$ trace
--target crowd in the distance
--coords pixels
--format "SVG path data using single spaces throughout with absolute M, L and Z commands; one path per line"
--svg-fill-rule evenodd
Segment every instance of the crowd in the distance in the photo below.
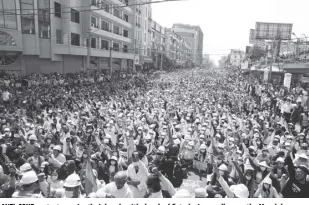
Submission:
M 299 85 L 289 89 L 269 84 L 261 84 L 255 79 L 243 77 L 238 69 L 193 69 L 161 74 L 159 79 L 151 79 L 143 75 L 131 75 L 115 80 L 97 73 L 85 73 L 66 75 L 36 75 L 24 78 L 3 77 L 0 81 L 1 104 L 0 109 L 0 189 L 2 198 L 29 198 L 33 197 L 58 198 L 195 198 L 251 198 L 255 197 L 268 198 L 306 198 L 309 192 L 308 109 L 308 93 Z M 182 186 L 184 181 L 194 173 L 204 183 L 206 187 L 197 187 L 193 192 Z

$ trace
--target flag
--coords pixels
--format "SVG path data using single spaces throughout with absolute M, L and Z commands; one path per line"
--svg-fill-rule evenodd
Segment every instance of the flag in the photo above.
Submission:
M 85 180 L 85 191 L 87 195 L 88 195 L 93 192 L 96 192 L 98 188 L 97 189 L 96 178 L 94 175 L 92 167 L 90 160 L 88 160 L 86 165 Z

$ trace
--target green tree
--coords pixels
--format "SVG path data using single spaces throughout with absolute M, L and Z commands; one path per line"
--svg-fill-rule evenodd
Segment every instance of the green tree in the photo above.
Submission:
M 251 61 L 257 61 L 261 59 L 261 58 L 266 56 L 267 53 L 266 50 L 256 45 L 254 46 L 250 49 L 249 54 L 248 56 Z

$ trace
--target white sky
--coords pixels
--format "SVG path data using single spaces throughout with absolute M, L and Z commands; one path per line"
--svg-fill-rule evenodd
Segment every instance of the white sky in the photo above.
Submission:
M 230 49 L 240 49 L 245 50 L 245 46 L 249 43 L 249 29 L 254 29 L 256 21 L 264 22 L 293 23 L 293 32 L 300 37 L 304 32 L 309 38 L 309 0 L 295 0 L 291 1 L 285 0 L 187 0 L 181 1 L 152 4 L 153 15 L 153 19 L 165 27 L 171 27 L 173 23 L 181 23 L 195 25 L 199 25 L 204 33 L 204 48 L 203 53 L 209 53 L 211 58 L 217 63 L 221 55 L 228 54 Z

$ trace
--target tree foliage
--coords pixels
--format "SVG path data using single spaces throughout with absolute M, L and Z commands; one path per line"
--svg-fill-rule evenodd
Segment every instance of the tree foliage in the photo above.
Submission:
M 252 47 L 249 52 L 249 56 L 248 54 L 250 60 L 253 61 L 257 61 L 261 59 L 261 58 L 266 56 L 267 53 L 266 50 L 256 45 Z

